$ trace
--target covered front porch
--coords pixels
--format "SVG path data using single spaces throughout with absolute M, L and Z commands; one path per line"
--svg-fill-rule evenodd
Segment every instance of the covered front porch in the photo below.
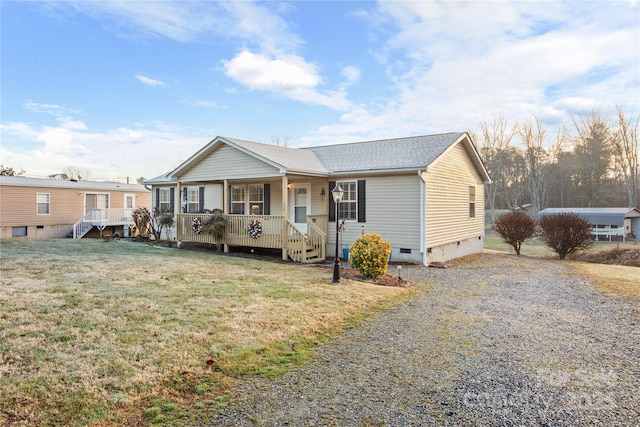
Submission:
M 259 248 L 282 249 L 282 260 L 290 259 L 296 262 L 306 263 L 326 260 L 327 234 L 327 215 L 306 215 L 306 233 L 287 217 L 280 215 L 246 215 L 230 214 L 226 215 L 227 223 L 223 237 L 219 240 L 210 234 L 203 232 L 193 225 L 195 219 L 204 224 L 212 214 L 200 213 L 182 213 L 177 215 L 176 228 L 176 238 L 183 242 L 193 242 L 223 245 L 224 251 L 228 252 L 230 246 L 239 246 Z M 252 222 L 260 225 L 260 232 L 249 226 Z

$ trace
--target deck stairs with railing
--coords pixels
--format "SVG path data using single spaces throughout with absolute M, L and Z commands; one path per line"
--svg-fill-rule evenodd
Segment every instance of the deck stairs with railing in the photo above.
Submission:
M 72 236 L 74 239 L 78 239 L 84 236 L 95 227 L 99 229 L 102 232 L 107 226 L 128 226 L 133 224 L 132 216 L 131 214 L 134 209 L 114 208 L 96 208 L 89 211 L 73 225 Z

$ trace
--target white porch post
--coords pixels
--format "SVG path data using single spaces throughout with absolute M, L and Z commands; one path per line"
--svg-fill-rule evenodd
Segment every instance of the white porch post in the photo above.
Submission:
M 174 209 L 176 232 L 176 239 L 179 240 L 183 238 L 181 234 L 182 227 L 180 227 L 180 221 L 179 216 L 182 211 L 182 193 L 181 182 L 177 180 L 176 187 L 176 195 L 174 195 Z M 180 236 L 178 234 L 180 230 Z
M 282 211 L 283 221 L 282 228 L 283 238 L 282 259 L 286 261 L 288 259 L 287 254 L 288 235 L 287 237 L 288 229 L 286 220 L 288 213 L 288 179 L 285 174 L 282 178 Z
M 229 183 L 227 179 L 224 180 L 222 195 L 223 193 L 223 210 L 225 215 L 228 215 L 230 211 L 229 200 L 230 200 L 229 187 Z M 225 238 L 224 248 L 224 252 L 227 253 L 229 252 L 229 246 Z

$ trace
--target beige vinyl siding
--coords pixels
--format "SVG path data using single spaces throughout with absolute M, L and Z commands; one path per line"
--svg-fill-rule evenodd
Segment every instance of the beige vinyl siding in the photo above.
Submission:
M 115 191 L 91 190 L 68 188 L 13 186 L 3 185 L 0 191 L 0 205 L 1 209 L 0 218 L 1 226 L 33 226 L 42 225 L 46 226 L 59 225 L 72 225 L 84 215 L 85 194 L 109 194 L 109 208 L 122 208 L 124 204 L 124 194 L 135 194 L 135 207 L 144 206 L 150 207 L 151 196 L 149 192 Z M 50 215 L 37 215 L 37 193 L 50 193 Z
M 381 235 L 384 240 L 390 241 L 394 250 L 401 248 L 409 248 L 414 252 L 420 249 L 420 179 L 416 170 L 415 174 L 392 176 L 370 177 L 358 177 L 353 179 L 364 179 L 366 183 L 366 224 L 355 221 L 346 222 L 346 230 L 341 236 L 342 246 L 346 247 L 351 244 L 361 235 L 363 224 L 365 233 L 376 233 Z M 329 240 L 332 246 L 335 241 L 335 225 L 333 221 L 329 226 Z M 336 181 L 343 181 L 352 180 L 352 178 L 336 178 Z M 327 197 L 331 197 L 330 192 Z
M 215 209 L 224 209 L 223 192 L 223 184 L 208 184 L 204 185 L 205 189 L 204 194 L 204 209 L 214 210 Z
M 457 144 L 423 174 L 426 188 L 426 244 L 428 248 L 484 235 L 484 186 L 481 178 L 462 144 Z M 469 218 L 469 186 L 475 186 L 475 218 Z
M 229 179 L 256 178 L 271 177 L 280 173 L 278 169 L 264 162 L 227 145 L 222 145 L 215 151 L 180 176 L 179 179 L 184 182 L 191 181 L 211 181 Z

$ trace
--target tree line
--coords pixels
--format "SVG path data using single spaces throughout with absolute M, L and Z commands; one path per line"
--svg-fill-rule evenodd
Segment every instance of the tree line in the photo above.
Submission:
M 638 116 L 626 114 L 622 107 L 617 106 L 615 117 L 605 117 L 597 110 L 586 116 L 572 117 L 572 126 L 560 128 L 555 135 L 551 135 L 537 117 L 510 125 L 502 114 L 491 122 L 484 121 L 480 123 L 480 135 L 472 135 L 478 144 L 480 154 L 493 182 L 487 185 L 484 200 L 494 222 L 496 210 L 512 209 L 525 204 L 531 204 L 534 213 L 548 207 L 637 207 L 639 195 L 638 180 L 639 169 Z

